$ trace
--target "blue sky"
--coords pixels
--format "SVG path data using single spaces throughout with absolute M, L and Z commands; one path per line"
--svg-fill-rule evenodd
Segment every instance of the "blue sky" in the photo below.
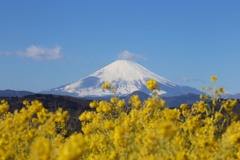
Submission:
M 218 86 L 222 86 L 230 93 L 240 92 L 240 16 L 240 0 L 203 0 L 199 1 L 189 0 L 148 1 L 134 0 L 123 0 L 119 1 L 107 0 L 74 0 L 70 1 L 48 0 L 0 0 L 0 64 L 1 70 L 0 89 L 28 90 L 36 92 L 60 86 L 80 79 L 92 73 L 106 65 L 118 59 L 118 55 L 125 51 L 134 55 L 135 61 L 159 75 L 179 84 L 193 87 L 200 89 L 202 85 L 206 86 L 211 85 L 210 80 L 211 75 L 218 75 Z

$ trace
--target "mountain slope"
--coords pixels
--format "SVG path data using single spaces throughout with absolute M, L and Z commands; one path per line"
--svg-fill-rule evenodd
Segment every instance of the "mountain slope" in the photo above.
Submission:
M 23 97 L 23 96 L 35 94 L 35 93 L 27 91 L 21 91 L 7 90 L 0 90 L 0 97 Z
M 238 94 L 225 94 L 221 97 L 224 99 L 240 99 L 240 93 L 236 93 Z
M 140 91 L 149 94 L 150 92 L 146 86 L 146 82 L 150 79 L 154 79 L 159 82 L 160 88 L 161 89 L 160 93 L 164 96 L 174 96 L 186 94 L 191 93 L 197 94 L 201 94 L 201 92 L 193 88 L 178 85 L 164 78 L 157 75 L 149 70 L 138 64 L 132 61 L 124 60 L 118 60 L 88 76 L 76 82 L 46 91 L 41 93 L 53 94 L 68 95 L 79 97 L 98 97 L 109 96 L 112 94 L 107 90 L 102 89 L 102 84 L 106 82 L 106 81 L 110 82 L 115 85 L 120 96 L 125 96 L 135 91 Z

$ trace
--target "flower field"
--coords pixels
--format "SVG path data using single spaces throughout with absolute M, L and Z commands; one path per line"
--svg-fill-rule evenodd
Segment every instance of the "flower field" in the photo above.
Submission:
M 89 106 L 96 111 L 86 111 L 79 116 L 79 119 L 82 123 L 82 132 L 68 134 L 66 127 L 66 122 L 69 118 L 68 113 L 60 108 L 54 113 L 47 111 L 41 102 L 37 101 L 28 102 L 24 100 L 25 107 L 20 110 L 13 113 L 8 112 L 9 106 L 7 101 L 2 100 L 0 106 L 0 159 L 23 159 L 46 160 L 50 159 L 69 160 L 87 159 L 92 160 L 98 159 L 121 160 L 129 159 L 132 160 L 160 160 L 158 159 L 177 160 L 222 159 L 240 159 L 240 123 L 237 119 L 237 115 L 232 112 L 233 108 L 237 103 L 237 100 L 223 100 L 217 108 L 218 99 L 225 92 L 223 88 L 216 88 L 217 77 L 212 75 L 213 88 L 209 87 L 206 88 L 202 87 L 208 94 L 200 96 L 201 100 L 190 106 L 183 104 L 179 108 L 171 109 L 165 107 L 166 103 L 159 95 L 159 87 L 156 81 L 151 78 L 146 85 L 152 92 L 151 98 L 143 102 L 136 95 L 131 97 L 129 102 L 119 99 L 115 87 L 108 82 L 103 84 L 103 88 L 112 92 L 114 96 L 112 97 L 110 102 L 104 101 L 92 101 Z

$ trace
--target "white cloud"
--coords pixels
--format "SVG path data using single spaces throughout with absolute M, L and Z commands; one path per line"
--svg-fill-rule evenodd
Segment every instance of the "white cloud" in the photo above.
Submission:
M 54 47 L 56 48 L 48 48 L 38 47 L 33 45 L 26 49 L 26 52 L 17 52 L 17 53 L 20 57 L 27 58 L 31 58 L 38 61 L 47 60 L 54 60 L 62 58 L 64 56 L 61 53 L 61 47 L 59 46 Z
M 181 77 L 181 81 L 184 82 L 188 82 L 193 81 L 194 78 L 190 77 Z
M 10 55 L 12 53 L 8 52 L 1 52 L 0 50 L 0 55 Z
M 134 60 L 139 59 L 148 60 L 146 59 L 148 58 L 143 55 L 135 54 L 130 52 L 126 50 L 124 51 L 123 52 L 118 54 L 118 58 L 120 59 L 129 60 Z
M 202 80 L 197 78 L 189 77 L 181 77 L 180 81 L 181 80 L 183 82 L 194 82 L 198 81 L 201 82 L 205 82 Z

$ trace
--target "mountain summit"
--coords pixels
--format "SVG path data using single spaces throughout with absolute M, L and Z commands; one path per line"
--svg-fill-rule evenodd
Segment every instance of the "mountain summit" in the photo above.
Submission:
M 69 95 L 79 97 L 99 97 L 108 96 L 112 95 L 110 91 L 102 89 L 102 84 L 106 82 L 106 81 L 110 82 L 115 85 L 118 92 L 119 96 L 125 96 L 135 91 L 140 91 L 145 93 L 150 94 L 150 92 L 146 86 L 146 82 L 150 79 L 154 79 L 159 82 L 160 89 L 160 93 L 164 96 L 176 96 L 191 93 L 197 94 L 201 94 L 201 92 L 195 89 L 190 87 L 182 86 L 176 84 L 164 78 L 159 76 L 135 62 L 127 60 L 118 60 L 88 76 L 76 82 L 69 84 L 43 92 L 43 93 L 54 94 Z

